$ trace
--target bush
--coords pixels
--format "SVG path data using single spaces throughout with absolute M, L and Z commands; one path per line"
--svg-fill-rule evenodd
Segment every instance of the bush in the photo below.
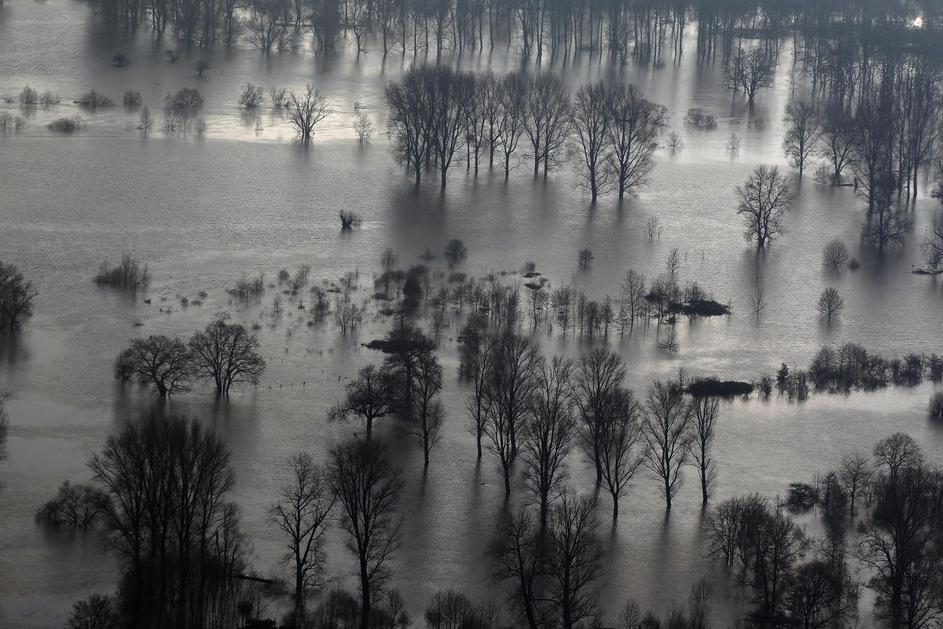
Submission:
M 130 61 L 123 53 L 119 53 L 114 55 L 112 59 L 112 65 L 118 68 L 122 68 L 130 65 Z
M 134 110 L 140 107 L 143 103 L 142 95 L 139 92 L 130 90 L 125 92 L 123 99 L 123 103 L 124 107 L 130 110 Z
M 66 624 L 66 629 L 119 629 L 122 625 L 117 603 L 112 596 L 94 594 L 87 599 L 76 602 L 73 606 L 72 612 Z
M 75 101 L 79 106 L 87 109 L 94 110 L 100 108 L 107 108 L 112 107 L 114 103 L 111 98 L 92 89 Z
M 228 290 L 229 294 L 242 300 L 247 301 L 251 298 L 260 296 L 265 291 L 264 278 L 261 274 L 259 276 L 251 279 L 243 275 L 233 288 Z
M 355 226 L 360 226 L 361 220 L 358 214 L 352 211 L 346 210 L 342 210 L 339 212 L 339 216 L 341 223 L 342 231 L 349 231 Z
M 165 98 L 165 105 L 166 109 L 183 114 L 189 114 L 194 112 L 203 106 L 203 98 L 197 90 L 192 88 L 183 88 L 173 95 L 168 94 Z
M 60 133 L 73 133 L 83 128 L 84 124 L 83 120 L 78 116 L 71 117 L 65 117 L 54 120 L 47 125 L 47 128 L 52 131 Z
M 850 257 L 846 246 L 843 241 L 836 239 L 826 244 L 823 250 L 823 264 L 830 267 L 837 269 L 848 263 Z
M 143 265 L 128 254 L 124 254 L 120 263 L 113 267 L 109 267 L 107 262 L 102 262 L 98 273 L 94 279 L 95 283 L 102 286 L 111 286 L 134 290 L 147 284 L 149 280 L 147 265 Z
M 26 123 L 24 119 L 8 112 L 0 112 L 0 133 L 14 133 L 18 132 L 26 127 Z
M 686 118 L 686 123 L 699 129 L 710 130 L 716 129 L 717 125 L 716 119 L 713 115 L 705 113 L 701 108 L 692 108 L 688 110 Z
M 248 81 L 243 87 L 240 97 L 239 104 L 247 109 L 256 109 L 262 105 L 264 101 L 264 92 L 262 87 L 255 85 Z

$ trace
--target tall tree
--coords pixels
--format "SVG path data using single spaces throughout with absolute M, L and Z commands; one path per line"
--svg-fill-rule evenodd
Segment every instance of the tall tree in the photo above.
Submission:
M 579 165 L 580 175 L 584 185 L 590 192 L 592 201 L 595 202 L 599 194 L 605 192 L 610 182 L 606 163 L 609 149 L 606 139 L 610 131 L 612 108 L 611 104 L 613 93 L 603 81 L 594 84 L 582 86 L 577 92 L 571 112 L 571 126 L 574 130 L 579 148 L 581 160 Z
M 737 213 L 742 216 L 745 229 L 744 234 L 746 239 L 751 242 L 755 240 L 758 248 L 762 248 L 784 230 L 782 216 L 791 203 L 791 184 L 788 177 L 782 174 L 776 166 L 759 165 L 751 174 L 744 186 L 736 188 L 739 201 Z
M 787 105 L 785 118 L 786 130 L 783 142 L 783 147 L 787 158 L 792 166 L 798 169 L 800 178 L 803 176 L 805 166 L 810 158 L 816 151 L 819 129 L 818 113 L 814 105 L 805 101 L 797 101 Z
M 640 419 L 641 409 L 632 392 L 619 386 L 612 394 L 610 403 L 612 418 L 603 427 L 603 433 L 601 437 L 601 460 L 603 477 L 613 501 L 613 520 L 618 518 L 620 497 L 625 494 L 636 472 L 645 460 L 639 446 L 642 441 L 642 431 Z
M 719 399 L 712 396 L 693 398 L 691 405 L 693 414 L 692 429 L 692 441 L 691 454 L 693 462 L 698 471 L 702 496 L 702 503 L 706 505 L 717 476 L 717 467 L 713 455 L 713 446 L 719 409 Z
M 228 395 L 232 385 L 241 383 L 258 384 L 266 364 L 264 359 L 259 352 L 259 344 L 255 335 L 250 333 L 242 324 L 228 324 L 225 317 L 219 317 L 202 331 L 195 334 L 190 338 L 189 346 L 193 359 L 195 376 L 211 379 L 215 383 L 217 397 Z
M 643 415 L 643 434 L 647 444 L 646 457 L 646 465 L 661 484 L 661 491 L 666 503 L 666 509 L 670 511 L 673 498 L 679 489 L 682 481 L 682 470 L 690 450 L 691 441 L 690 426 L 692 419 L 692 408 L 686 403 L 680 383 L 656 381 L 649 389 Z
M 389 369 L 368 365 L 359 371 L 357 377 L 347 384 L 345 399 L 331 407 L 328 413 L 328 421 L 346 421 L 352 416 L 358 416 L 365 421 L 367 440 L 371 437 L 374 422 L 392 412 L 395 402 L 396 377 Z
M 620 200 L 644 183 L 654 167 L 653 155 L 657 147 L 656 139 L 660 128 L 664 123 L 665 108 L 645 99 L 639 89 L 633 85 L 621 85 L 613 88 L 608 136 L 609 150 L 608 157 L 609 165 L 615 179 Z
M 613 402 L 617 399 L 615 394 L 625 379 L 625 365 L 617 353 L 598 348 L 580 360 L 575 379 L 575 392 L 581 422 L 580 429 L 581 446 L 585 453 L 593 462 L 596 472 L 596 485 L 600 485 L 603 478 L 603 459 L 604 437 L 615 412 Z

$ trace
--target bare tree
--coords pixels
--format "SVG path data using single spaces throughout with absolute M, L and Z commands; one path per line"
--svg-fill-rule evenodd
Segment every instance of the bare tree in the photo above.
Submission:
M 621 85 L 612 88 L 610 121 L 608 132 L 609 154 L 608 152 L 609 165 L 615 179 L 620 199 L 644 183 L 654 166 L 653 155 L 657 147 L 656 139 L 660 128 L 664 124 L 665 108 L 645 99 L 639 89 L 633 85 Z
M 571 126 L 574 130 L 579 148 L 581 160 L 579 167 L 583 185 L 589 189 L 592 201 L 596 201 L 599 194 L 605 192 L 609 185 L 609 173 L 606 166 L 609 148 L 606 140 L 610 130 L 612 109 L 612 92 L 603 81 L 589 85 L 585 85 L 577 91 L 574 104 L 571 111 Z
M 370 629 L 374 598 L 389 575 L 386 564 L 397 546 L 399 524 L 395 510 L 402 483 L 399 472 L 389 463 L 384 445 L 375 440 L 356 440 L 332 448 L 328 471 L 329 484 L 342 508 L 341 527 L 348 535 L 347 548 L 357 558 L 360 587 L 360 629 Z
M 879 465 L 886 467 L 890 476 L 896 477 L 901 470 L 918 466 L 922 462 L 923 457 L 919 447 L 913 439 L 908 434 L 897 432 L 880 441 L 874 446 L 873 454 Z
M 706 505 L 717 476 L 717 469 L 716 462 L 713 457 L 713 444 L 715 436 L 715 426 L 718 415 L 719 401 L 716 397 L 709 396 L 692 399 L 691 406 L 693 411 L 691 456 L 698 471 L 702 493 L 702 504 Z
M 852 136 L 853 130 L 853 123 L 852 118 L 843 104 L 836 102 L 826 107 L 820 130 L 820 143 L 824 146 L 823 151 L 831 164 L 832 172 L 832 184 L 836 185 L 840 182 L 842 173 L 847 165 L 851 162 L 853 154 Z
M 413 392 L 411 396 L 412 407 L 403 419 L 405 432 L 418 438 L 423 448 L 424 466 L 428 468 L 431 449 L 437 444 L 445 414 L 442 404 L 436 398 L 442 386 L 442 369 L 433 351 L 419 352 L 416 361 L 411 385 Z
M 830 287 L 823 290 L 818 301 L 817 310 L 827 321 L 831 321 L 833 317 L 838 317 L 844 308 L 844 301 L 837 289 Z
M 135 339 L 128 348 L 122 351 L 116 359 L 115 376 L 123 381 L 137 379 L 143 386 L 154 386 L 160 397 L 164 398 L 176 392 L 186 390 L 188 381 L 193 377 L 193 363 L 190 351 L 186 344 L 179 339 L 172 339 L 163 335 L 153 335 L 144 339 Z
M 610 403 L 612 410 L 612 419 L 603 427 L 601 460 L 603 477 L 613 501 L 613 520 L 618 518 L 620 497 L 625 494 L 638 469 L 644 461 L 644 456 L 638 451 L 642 438 L 640 415 L 640 407 L 631 391 L 620 387 L 613 394 Z
M 312 84 L 308 83 L 303 93 L 290 92 L 287 99 L 287 119 L 300 137 L 302 143 L 307 144 L 314 136 L 315 127 L 329 115 L 328 103 L 325 98 L 319 94 Z
M 498 534 L 489 546 L 488 555 L 494 567 L 494 577 L 496 581 L 508 581 L 511 585 L 513 593 L 511 597 L 523 626 L 529 629 L 539 629 L 542 625 L 542 601 L 541 582 L 544 576 L 545 567 L 544 554 L 541 547 L 542 535 L 530 512 L 521 510 L 515 514 L 510 515 L 507 522 L 500 527 Z
M 476 346 L 473 350 L 469 360 L 468 373 L 472 381 L 473 391 L 465 404 L 472 422 L 472 431 L 476 438 L 477 455 L 480 460 L 482 456 L 482 440 L 486 435 L 489 422 L 489 389 L 492 376 L 492 362 L 494 358 L 493 340 L 487 339 Z
M 512 158 L 525 131 L 526 108 L 528 99 L 529 84 L 527 78 L 518 71 L 505 76 L 499 83 L 500 115 L 499 122 L 498 143 L 502 156 L 505 179 L 507 179 L 511 168 Z
M 274 48 L 280 49 L 285 45 L 290 25 L 286 18 L 289 8 L 287 0 L 256 0 L 251 3 L 251 11 L 246 21 L 252 43 L 257 47 L 267 52 Z
M 364 144 L 370 141 L 374 132 L 374 125 L 367 114 L 360 114 L 352 124 L 352 127 L 360 144 Z
M 774 68 L 773 60 L 768 52 L 760 47 L 755 47 L 746 52 L 740 47 L 727 71 L 727 87 L 736 91 L 743 91 L 751 105 L 759 89 L 771 85 Z
M 608 426 L 612 422 L 614 413 L 613 403 L 616 399 L 615 393 L 621 386 L 625 378 L 625 365 L 617 353 L 598 348 L 580 360 L 575 379 L 575 394 L 581 422 L 580 433 L 581 445 L 586 455 L 593 461 L 596 472 L 596 485 L 600 485 L 603 478 L 603 459 L 604 439 Z
M 787 107 L 785 119 L 786 129 L 783 145 L 786 156 L 792 166 L 798 169 L 800 178 L 803 176 L 805 166 L 810 158 L 816 151 L 816 146 L 819 136 L 819 129 L 818 112 L 812 103 L 802 101 L 790 103 Z
M 682 478 L 682 470 L 690 450 L 691 442 L 690 427 L 693 413 L 691 408 L 684 399 L 684 394 L 680 383 L 656 381 L 649 389 L 643 415 L 643 434 L 647 444 L 646 465 L 660 483 L 667 510 L 671 510 L 672 500 L 680 487 Z
M 370 440 L 374 422 L 392 412 L 395 402 L 396 377 L 387 369 L 368 365 L 360 370 L 357 377 L 346 385 L 346 392 L 345 399 L 331 407 L 328 413 L 328 421 L 346 421 L 352 416 L 358 416 L 364 420 L 366 428 L 366 438 Z
M 461 240 L 456 238 L 457 239 L 452 239 L 448 242 L 444 251 L 444 256 L 448 264 L 450 269 L 453 268 L 467 257 L 467 248 Z
M 299 621 L 305 617 L 305 599 L 308 591 L 323 585 L 324 561 L 324 550 L 327 520 L 335 500 L 329 489 L 325 473 L 306 452 L 289 457 L 287 466 L 290 473 L 290 480 L 282 489 L 280 500 L 270 508 L 270 518 L 284 536 L 287 548 L 286 562 L 291 568 L 294 580 L 294 616 Z
M 534 176 L 538 174 L 542 165 L 545 178 L 553 166 L 558 162 L 560 153 L 564 147 L 570 131 L 570 96 L 560 78 L 550 73 L 542 73 L 530 82 L 524 109 L 524 130 L 530 141 L 534 166 Z
M 25 279 L 15 265 L 0 263 L 0 335 L 14 331 L 21 324 L 21 319 L 32 315 L 32 303 L 37 293 L 31 282 Z
M 597 537 L 598 524 L 595 515 L 595 500 L 590 496 L 578 497 L 571 492 L 565 492 L 553 509 L 547 536 L 548 571 L 551 582 L 549 597 L 554 617 L 559 619 L 562 629 L 573 629 L 598 616 L 598 588 L 596 581 L 601 574 L 602 549 Z
M 441 187 L 445 188 L 448 174 L 459 148 L 466 137 L 468 122 L 475 96 L 475 80 L 472 74 L 453 70 L 450 66 L 433 66 L 419 69 L 425 74 L 423 84 L 428 91 L 426 97 L 431 109 L 431 135 L 434 154 L 440 177 Z
M 241 383 L 258 384 L 266 365 L 265 361 L 258 351 L 259 344 L 255 335 L 250 333 L 243 325 L 227 323 L 225 315 L 219 317 L 204 330 L 193 335 L 189 341 L 189 348 L 192 355 L 194 375 L 213 380 L 218 397 L 228 395 L 232 385 Z
M 565 460 L 572 448 L 572 441 L 575 430 L 574 404 L 572 387 L 573 361 L 556 356 L 551 361 L 541 360 L 535 370 L 535 384 L 529 404 L 529 410 L 524 426 L 522 447 L 524 468 L 524 482 L 538 502 L 541 530 L 546 526 L 551 502 L 558 496 L 566 476 Z
M 412 68 L 403 74 L 399 81 L 388 84 L 385 90 L 385 98 L 389 110 L 388 125 L 392 140 L 394 157 L 414 174 L 417 186 L 421 181 L 422 175 L 431 161 L 433 150 L 431 108 L 424 84 L 423 76 L 417 68 Z
M 739 202 L 737 211 L 743 218 L 746 239 L 751 242 L 755 240 L 758 248 L 762 248 L 784 230 L 782 216 L 791 203 L 791 184 L 788 177 L 782 174 L 777 167 L 762 165 L 756 168 L 743 186 L 736 189 Z
M 841 458 L 838 471 L 838 477 L 849 499 L 849 507 L 851 515 L 854 516 L 856 499 L 862 494 L 870 484 L 873 473 L 868 457 L 859 452 L 853 452 Z

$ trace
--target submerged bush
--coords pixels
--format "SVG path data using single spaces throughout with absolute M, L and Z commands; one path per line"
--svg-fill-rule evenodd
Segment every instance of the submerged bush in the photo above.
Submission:
M 100 108 L 108 108 L 113 106 L 114 104 L 113 100 L 104 94 L 99 93 L 92 89 L 75 101 L 79 106 L 87 109 L 94 110 Z
M 247 301 L 251 298 L 260 296 L 265 291 L 264 278 L 262 274 L 253 278 L 248 278 L 244 274 L 234 287 L 228 290 L 229 294 L 242 300 Z
M 7 112 L 0 112 L 0 133 L 16 133 L 26 127 L 26 123 L 24 119 L 19 116 L 14 115 Z
M 175 95 L 168 94 L 165 98 L 165 105 L 166 109 L 183 114 L 189 114 L 201 108 L 203 104 L 203 98 L 197 90 L 192 88 L 182 88 Z
M 836 269 L 841 267 L 848 263 L 850 257 L 846 246 L 843 241 L 836 239 L 826 244 L 823 250 L 823 264 Z
M 71 117 L 65 117 L 54 120 L 47 125 L 47 128 L 52 131 L 62 133 L 73 133 L 83 128 L 84 124 L 83 120 L 78 116 Z
M 99 271 L 94 280 L 96 284 L 134 290 L 147 284 L 149 280 L 147 265 L 142 265 L 138 260 L 131 258 L 130 254 L 125 254 L 118 265 L 110 268 L 106 261 L 101 263 Z
M 132 110 L 139 108 L 143 103 L 142 95 L 136 91 L 130 90 L 125 92 L 123 99 L 123 104 L 125 108 Z

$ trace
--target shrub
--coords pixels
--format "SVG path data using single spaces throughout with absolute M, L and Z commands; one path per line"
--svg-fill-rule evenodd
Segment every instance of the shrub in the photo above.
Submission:
M 122 68 L 130 65 L 130 61 L 123 53 L 119 53 L 114 55 L 112 59 L 112 65 L 118 68 Z
M 93 594 L 87 599 L 76 602 L 73 606 L 72 612 L 66 624 L 66 629 L 119 629 L 122 625 L 121 617 L 114 597 L 100 594 Z
M 256 109 L 262 105 L 264 101 L 264 92 L 262 86 L 257 86 L 248 81 L 242 88 L 239 104 L 247 109 Z
M 73 133 L 84 127 L 84 123 L 79 116 L 74 116 L 72 117 L 65 117 L 54 120 L 47 125 L 47 128 L 52 131 L 62 133 Z
M 123 99 L 123 104 L 126 109 L 133 110 L 139 108 L 143 103 L 142 95 L 139 92 L 130 90 L 125 92 Z
M 181 113 L 186 114 L 192 113 L 203 106 L 203 98 L 197 90 L 192 88 L 183 88 L 173 95 L 169 94 L 165 97 L 165 107 L 170 110 Z
M 701 108 L 692 108 L 688 110 L 686 118 L 686 123 L 697 128 L 707 130 L 712 130 L 717 127 L 717 123 L 716 119 L 713 115 L 705 113 Z
M 587 269 L 590 265 L 594 258 L 594 257 L 590 249 L 581 249 L 578 253 L 578 261 L 579 267 L 583 269 Z
M 114 103 L 111 98 L 92 89 L 75 101 L 79 106 L 88 109 L 93 110 L 101 108 L 107 108 L 112 107 Z
M 257 277 L 253 278 L 248 278 L 244 274 L 234 287 L 228 290 L 229 294 L 248 302 L 250 298 L 259 296 L 265 291 L 264 278 L 261 274 Z
M 286 88 L 277 88 L 273 87 L 269 89 L 270 98 L 275 109 L 282 109 L 286 102 L 288 91 Z
M 836 239 L 826 244 L 823 250 L 823 264 L 836 269 L 841 267 L 848 263 L 850 257 L 846 246 L 843 241 Z
M 134 290 L 147 284 L 150 280 L 146 264 L 142 265 L 128 254 L 124 254 L 119 264 L 113 267 L 109 267 L 107 261 L 102 262 L 98 273 L 94 279 L 95 283 L 102 286 L 111 286 Z
M 339 212 L 339 216 L 341 223 L 342 231 L 349 231 L 355 226 L 360 226 L 361 220 L 358 214 L 352 211 L 346 210 L 342 210 Z
M 7 112 L 0 112 L 0 133 L 15 133 L 25 128 L 26 124 L 25 120 L 19 116 L 14 115 Z

